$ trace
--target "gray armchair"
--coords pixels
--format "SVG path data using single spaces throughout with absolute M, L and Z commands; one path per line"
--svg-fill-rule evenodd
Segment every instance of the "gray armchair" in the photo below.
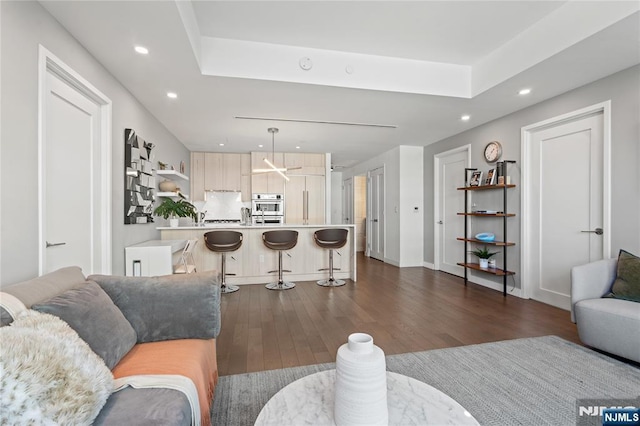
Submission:
M 601 260 L 572 268 L 571 275 L 571 320 L 577 324 L 579 337 L 584 344 L 640 363 L 640 303 L 631 301 L 612 298 L 602 298 L 608 291 L 616 277 L 617 265 L 617 258 Z

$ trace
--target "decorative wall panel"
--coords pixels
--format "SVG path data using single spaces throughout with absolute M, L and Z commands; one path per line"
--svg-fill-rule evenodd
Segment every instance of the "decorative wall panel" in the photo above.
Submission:
M 153 222 L 153 204 L 155 200 L 155 179 L 152 166 L 154 160 L 152 151 L 154 147 L 152 143 L 144 141 L 141 137 L 137 136 L 136 132 L 131 129 L 125 129 L 125 183 L 124 224 L 141 224 Z

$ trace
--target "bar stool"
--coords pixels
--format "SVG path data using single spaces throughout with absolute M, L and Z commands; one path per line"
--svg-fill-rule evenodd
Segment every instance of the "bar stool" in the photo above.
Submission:
M 323 268 L 318 270 L 321 271 L 329 270 L 329 279 L 316 281 L 319 286 L 334 287 L 345 285 L 345 281 L 340 279 L 335 279 L 333 273 L 334 270 L 340 270 L 340 268 L 333 268 L 333 250 L 341 248 L 346 244 L 347 240 L 348 230 L 340 228 L 328 228 L 326 229 L 321 229 L 314 232 L 314 239 L 316 244 L 320 247 L 325 249 L 329 249 L 329 268 Z
M 222 260 L 221 273 L 221 293 L 231 293 L 239 290 L 239 287 L 235 285 L 226 285 L 226 275 L 236 275 L 234 274 L 226 274 L 226 253 L 238 250 L 242 246 L 243 234 L 239 232 L 221 230 L 219 231 L 211 231 L 204 234 L 204 239 L 206 247 L 211 251 L 221 253 Z
M 296 246 L 298 238 L 298 232 L 291 230 L 276 230 L 274 231 L 265 231 L 262 235 L 264 245 L 269 249 L 278 251 L 278 270 L 269 271 L 269 273 L 278 272 L 278 282 L 268 284 L 264 287 L 271 290 L 287 290 L 295 287 L 295 282 L 283 282 L 283 272 L 292 272 L 289 270 L 282 270 L 282 255 L 283 251 L 291 249 Z

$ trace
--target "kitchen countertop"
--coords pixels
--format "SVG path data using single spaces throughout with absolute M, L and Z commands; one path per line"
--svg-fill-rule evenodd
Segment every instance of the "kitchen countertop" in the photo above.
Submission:
M 294 228 L 352 228 L 356 226 L 353 224 L 326 224 L 312 225 L 290 224 L 250 225 L 244 225 L 233 223 L 217 223 L 215 224 L 207 224 L 204 226 L 199 226 L 157 227 L 156 230 L 191 230 L 214 229 L 271 229 Z

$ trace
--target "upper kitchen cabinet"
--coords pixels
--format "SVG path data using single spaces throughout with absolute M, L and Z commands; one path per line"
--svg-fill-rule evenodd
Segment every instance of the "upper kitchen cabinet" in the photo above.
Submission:
M 201 152 L 191 152 L 191 199 L 194 201 L 204 201 L 205 185 L 205 153 Z
M 251 193 L 269 193 L 284 194 L 284 185 L 285 179 L 277 173 L 273 172 L 268 172 L 264 173 L 253 173 L 251 176 Z M 266 157 L 277 167 L 282 167 L 284 163 L 284 153 L 273 153 L 275 154 L 260 152 L 251 152 L 251 170 L 260 169 L 269 169 L 269 165 L 262 160 Z
M 326 154 L 320 153 L 284 153 L 284 166 L 290 169 L 295 168 L 287 172 L 288 175 L 319 175 L 324 176 L 326 173 Z
M 192 193 L 193 200 L 204 200 L 204 195 L 205 191 L 242 191 L 242 201 L 250 201 L 251 197 L 250 182 L 250 154 L 228 153 L 210 153 L 194 152 L 191 156 L 192 168 Z

